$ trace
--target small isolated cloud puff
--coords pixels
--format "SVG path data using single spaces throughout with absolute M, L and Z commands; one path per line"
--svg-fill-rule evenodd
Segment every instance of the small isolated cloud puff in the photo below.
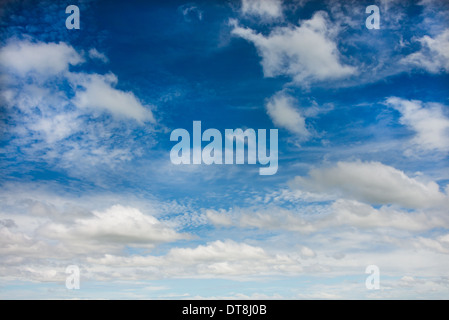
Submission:
M 187 4 L 179 7 L 178 10 L 182 13 L 185 22 L 192 22 L 192 19 L 196 19 L 200 21 L 202 21 L 203 17 L 203 11 L 199 9 L 196 5 L 192 4 Z
M 269 116 L 272 120 L 275 125 L 286 129 L 291 132 L 295 134 L 302 140 L 306 140 L 310 136 L 310 132 L 306 129 L 305 118 L 301 114 L 298 109 L 293 106 L 297 103 L 294 98 L 281 92 L 275 95 L 270 99 L 266 105 L 267 112 Z
M 412 139 L 412 144 L 421 150 L 428 151 L 434 151 L 449 152 L 449 118 L 444 114 L 443 109 L 447 107 L 437 103 L 424 103 L 421 101 L 413 100 L 411 101 L 395 97 L 391 97 L 387 99 L 386 103 L 397 110 L 401 113 L 400 123 L 408 127 L 417 134 Z
M 241 10 L 242 14 L 247 15 L 257 16 L 263 19 L 271 19 L 278 18 L 282 17 L 282 0 L 242 0 Z
M 92 59 L 96 59 L 102 61 L 103 63 L 107 63 L 109 60 L 105 54 L 99 52 L 97 49 L 93 48 L 88 51 L 89 58 L 90 57 Z
M 315 192 L 322 192 L 334 194 L 350 199 L 358 200 L 374 204 L 394 204 L 408 208 L 436 207 L 448 204 L 448 196 L 440 192 L 438 184 L 432 181 L 425 183 L 409 177 L 404 172 L 378 162 L 358 162 L 338 162 L 336 166 L 328 168 L 314 169 L 310 170 L 308 177 L 296 177 L 289 183 L 292 188 L 306 189 Z
M 68 70 L 69 65 L 76 65 L 83 62 L 82 57 L 76 52 L 74 48 L 64 43 L 53 43 L 33 42 L 27 40 L 16 42 L 10 41 L 6 46 L 0 49 L 0 64 L 8 70 L 12 70 L 22 75 L 32 71 L 39 73 L 41 75 L 54 75 Z
M 231 21 L 234 27 L 231 33 L 253 43 L 262 59 L 261 63 L 266 77 L 273 77 L 281 75 L 286 75 L 292 77 L 295 82 L 302 85 L 312 81 L 320 81 L 345 78 L 356 73 L 356 68 L 340 63 L 340 55 L 336 43 L 331 39 L 331 34 L 335 32 L 328 19 L 327 13 L 319 11 L 309 20 L 302 21 L 301 26 L 297 26 L 277 27 L 267 36 L 260 34 L 249 28 L 244 28 L 239 26 L 236 21 Z
M 76 83 L 84 87 L 85 91 L 77 91 L 75 96 L 72 102 L 79 108 L 97 108 L 109 111 L 115 116 L 135 119 L 139 122 L 149 121 L 154 123 L 155 121 L 153 115 L 149 109 L 143 106 L 136 96 L 131 92 L 125 92 L 114 88 L 118 81 L 117 77 L 112 74 L 103 75 L 95 74 L 90 75 L 82 74 L 78 77 L 74 77 Z
M 401 63 L 407 64 L 422 68 L 431 73 L 436 73 L 449 72 L 449 29 L 446 29 L 440 34 L 433 38 L 427 35 L 417 39 L 417 40 L 421 45 L 421 50 L 413 53 L 407 56 L 401 60 Z

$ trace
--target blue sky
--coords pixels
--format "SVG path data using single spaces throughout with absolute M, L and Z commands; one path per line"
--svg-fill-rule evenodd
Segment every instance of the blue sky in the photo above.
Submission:
M 449 232 L 449 162 L 449 26 L 446 19 L 449 7 L 444 1 L 314 1 L 310 0 L 174 1 L 9 1 L 0 6 L 0 119 L 1 123 L 0 162 L 0 294 L 1 298 L 113 298 L 223 298 L 336 299 L 449 298 Z M 192 132 L 193 121 L 201 121 L 203 129 L 279 129 L 279 163 L 276 175 L 259 175 L 259 165 L 174 165 L 170 160 L 170 133 L 179 127 Z M 79 265 L 82 288 L 69 291 L 65 286 L 67 265 Z M 367 290 L 365 268 L 376 264 L 380 270 L 380 290 Z M 67 29 L 65 8 L 72 3 L 80 8 L 80 29 Z M 365 8 L 373 4 L 380 8 L 380 29 L 367 29 Z

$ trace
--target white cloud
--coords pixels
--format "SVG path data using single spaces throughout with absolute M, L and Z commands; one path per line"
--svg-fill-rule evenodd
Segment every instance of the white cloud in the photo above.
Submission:
M 234 21 L 234 27 L 232 33 L 253 43 L 257 49 L 262 58 L 261 62 L 265 77 L 273 77 L 281 75 L 287 75 L 293 78 L 296 83 L 303 84 L 312 81 L 321 81 L 333 79 L 341 79 L 347 77 L 356 73 L 356 69 L 351 66 L 345 65 L 340 62 L 340 55 L 336 43 L 332 40 L 332 36 L 336 34 L 336 28 L 332 27 L 325 12 L 319 11 L 309 20 L 302 21 L 301 26 L 278 27 L 272 30 L 268 36 L 257 33 L 251 29 L 241 27 Z
M 103 63 L 107 63 L 109 60 L 106 55 L 100 52 L 96 49 L 95 48 L 91 48 L 88 52 L 89 57 L 92 59 L 96 59 L 102 61 Z
M 366 228 L 394 228 L 400 230 L 419 231 L 430 230 L 434 228 L 442 227 L 449 228 L 449 220 L 442 215 L 435 213 L 426 213 L 422 212 L 416 213 L 405 212 L 387 207 L 383 207 L 376 209 L 369 205 L 352 200 L 344 200 L 340 199 L 332 204 L 333 213 L 320 222 L 321 226 L 332 227 L 348 225 L 363 229 Z
M 195 5 L 185 4 L 187 5 L 183 5 L 178 8 L 181 12 L 186 22 L 192 22 L 192 18 L 201 21 L 203 18 L 203 11 L 201 10 Z
M 279 93 L 274 96 L 268 101 L 266 106 L 267 112 L 270 117 L 275 125 L 286 129 L 291 132 L 295 134 L 302 140 L 306 140 L 310 135 L 309 131 L 307 130 L 304 118 L 294 105 L 296 104 L 295 100 L 290 96 L 283 93 Z
M 10 42 L 0 50 L 0 64 L 8 70 L 12 70 L 22 75 L 32 71 L 39 73 L 41 75 L 52 75 L 67 71 L 70 65 L 77 65 L 84 61 L 81 56 L 70 46 L 64 43 L 53 43 L 33 42 L 26 40 L 24 41 Z
M 32 130 L 37 132 L 43 140 L 44 139 L 48 144 L 52 144 L 58 141 L 68 138 L 70 135 L 79 130 L 80 121 L 77 114 L 71 113 L 61 114 L 54 115 L 50 117 L 42 117 L 38 119 L 35 123 L 31 123 L 29 127 Z
M 243 15 L 249 15 L 258 16 L 264 19 L 271 19 L 278 18 L 282 17 L 282 0 L 242 0 L 241 10 Z
M 449 29 L 445 29 L 442 33 L 433 38 L 427 35 L 415 40 L 421 44 L 421 49 L 407 56 L 401 60 L 401 63 L 412 65 L 416 67 L 424 69 L 431 73 L 449 72 Z
M 0 50 L 0 57 L 1 73 L 5 80 L 0 90 L 0 94 L 12 121 L 4 124 L 13 137 L 4 148 L 4 152 L 14 154 L 18 146 L 27 159 L 44 159 L 48 162 L 80 174 L 93 169 L 98 164 L 111 166 L 128 161 L 141 153 L 132 136 L 135 127 L 145 124 L 144 131 L 153 129 L 146 124 L 155 123 L 151 108 L 145 105 L 131 92 L 124 91 L 116 88 L 118 81 L 117 77 L 111 73 L 104 75 L 93 73 L 73 72 L 68 69 L 70 65 L 82 63 L 82 59 L 72 46 L 62 43 L 51 43 L 11 40 Z M 91 48 L 89 56 L 104 60 L 102 54 Z M 120 143 L 118 136 L 127 137 L 126 143 Z M 114 117 L 100 117 L 105 114 L 109 114 Z M 66 90 L 68 84 L 72 90 Z
M 338 162 L 336 166 L 327 168 L 315 169 L 310 170 L 308 177 L 296 177 L 290 184 L 292 188 L 296 188 L 319 192 L 334 194 L 351 199 L 359 200 L 374 204 L 395 204 L 409 208 L 418 208 L 440 206 L 448 203 L 448 196 L 440 192 L 438 184 L 432 181 L 428 182 L 422 182 L 407 176 L 404 172 L 378 162 L 358 162 Z
M 146 121 L 155 122 L 153 115 L 150 109 L 142 105 L 138 98 L 131 92 L 125 92 L 114 88 L 118 81 L 117 77 L 113 74 L 101 75 L 96 74 L 90 75 L 85 75 L 83 74 L 75 78 L 75 83 L 82 86 L 86 89 L 83 91 L 78 90 L 72 102 L 79 108 L 96 108 L 109 111 L 116 116 L 134 119 L 142 123 Z
M 188 238 L 189 236 L 181 234 L 166 226 L 152 216 L 144 214 L 136 208 L 115 205 L 102 212 L 94 211 L 92 217 L 80 218 L 76 219 L 73 223 L 69 224 L 56 223 L 52 222 L 40 228 L 39 233 L 45 237 L 62 241 L 71 247 L 75 242 L 77 247 L 87 243 L 90 251 L 92 243 L 99 243 L 103 245 L 107 244 L 123 246 L 152 247 L 157 243 L 168 242 Z
M 0 248 L 0 254 L 5 257 L 11 255 L 16 257 L 20 257 L 19 261 L 23 261 L 25 258 L 34 257 L 39 257 L 43 254 L 50 253 L 49 246 L 44 243 L 25 234 L 20 232 L 14 232 L 10 231 L 8 227 L 0 227 L 0 242 L 2 245 Z
M 232 221 L 230 217 L 230 216 L 227 215 L 226 212 L 220 211 L 222 212 L 218 212 L 215 210 L 207 210 L 206 212 L 206 216 L 213 224 L 217 225 L 228 226 L 232 225 Z
M 115 269 L 119 268 L 135 267 L 146 268 L 157 267 L 159 272 L 163 271 L 166 276 L 189 277 L 221 277 L 225 278 L 242 277 L 257 277 L 269 274 L 287 274 L 302 273 L 302 268 L 297 257 L 268 253 L 263 248 L 229 240 L 222 241 L 218 240 L 192 248 L 173 248 L 164 256 L 159 257 L 151 256 L 139 256 L 123 257 L 110 255 L 106 255 L 100 259 L 88 259 L 89 262 L 107 266 Z
M 316 226 L 312 224 L 301 215 L 296 212 L 277 207 L 270 207 L 266 209 L 244 210 L 240 211 L 240 216 L 237 218 L 236 225 L 243 227 L 257 228 L 271 230 L 285 230 L 303 233 L 310 233 L 316 231 Z
M 428 249 L 436 252 L 445 254 L 449 254 L 449 234 L 447 234 L 443 236 L 440 236 L 435 239 L 424 237 L 419 237 L 413 241 L 412 240 L 412 244 L 415 248 L 420 249 Z
M 417 133 L 411 142 L 421 150 L 432 151 L 438 151 L 449 152 L 449 119 L 443 112 L 447 107 L 437 103 L 425 103 L 415 100 L 407 100 L 395 97 L 391 97 L 387 99 L 387 104 L 398 110 L 401 114 L 400 122 Z
M 173 237 L 173 229 L 168 226 L 172 216 L 168 211 L 161 220 L 154 217 L 161 214 L 161 204 L 148 203 L 145 210 L 123 205 L 110 207 L 106 210 L 73 210 L 74 205 L 103 208 L 105 203 L 123 201 L 123 196 L 110 195 L 104 198 L 100 196 L 68 198 L 61 197 L 51 193 L 45 195 L 41 189 L 31 191 L 22 187 L 22 192 L 13 192 L 19 189 L 8 188 L 0 193 L 0 223 L 14 216 L 15 226 L 8 222 L 9 227 L 0 225 L 0 275 L 5 282 L 14 280 L 58 283 L 64 291 L 65 266 L 76 263 L 81 268 L 82 286 L 87 287 L 90 281 L 126 281 L 126 287 L 142 286 L 142 279 L 155 280 L 179 278 L 228 279 L 263 283 L 275 276 L 289 276 L 294 281 L 304 275 L 321 275 L 339 285 L 333 286 L 327 281 L 314 282 L 298 289 L 297 293 L 306 289 L 311 292 L 326 292 L 343 297 L 351 297 L 355 289 L 364 298 L 366 291 L 363 282 L 354 286 L 346 286 L 348 277 L 357 277 L 364 272 L 366 265 L 374 263 L 380 267 L 383 276 L 400 278 L 410 274 L 416 279 L 437 279 L 445 274 L 448 260 L 449 238 L 448 233 L 436 231 L 448 227 L 447 219 L 440 220 L 430 212 L 425 216 L 420 213 L 412 214 L 387 207 L 376 209 L 354 200 L 339 200 L 330 205 L 331 211 L 323 215 L 313 207 L 310 215 L 304 214 L 304 207 L 293 208 L 279 212 L 263 204 L 266 210 L 263 224 L 269 232 L 256 231 L 257 239 L 245 240 L 226 240 L 208 239 L 198 245 L 198 239 L 167 248 L 167 253 L 159 251 L 155 254 L 145 249 L 162 242 L 172 241 L 183 234 L 178 233 Z M 292 229 L 295 221 L 288 219 L 288 215 L 302 218 L 317 231 L 307 235 L 281 232 L 276 232 L 276 228 Z M 250 212 L 242 210 L 234 210 L 230 212 L 210 210 L 214 214 L 231 216 L 234 225 L 238 225 L 239 217 Z M 437 287 L 429 285 L 425 292 L 435 289 L 438 295 L 447 292 L 445 286 Z M 176 293 L 177 288 L 170 286 L 157 297 Z M 251 237 L 252 230 L 238 233 L 245 238 Z M 401 297 L 403 292 L 391 291 L 390 297 Z M 438 228 L 422 236 L 419 232 L 434 227 Z M 383 280 L 383 286 L 395 287 L 393 283 Z M 414 289 L 408 278 L 404 278 L 410 286 L 406 288 Z M 395 228 L 395 232 L 382 228 Z M 262 291 L 271 295 L 274 291 Z M 125 247 L 137 250 L 128 251 Z
M 404 211 L 387 206 L 383 206 L 377 209 L 368 204 L 353 200 L 339 199 L 328 205 L 310 205 L 312 215 L 308 214 L 306 209 L 302 208 L 288 209 L 272 206 L 264 208 L 255 207 L 243 209 L 235 208 L 227 213 L 223 211 L 221 215 L 226 217 L 226 221 L 209 218 L 211 223 L 220 226 L 236 226 L 242 228 L 256 228 L 266 230 L 282 230 L 296 232 L 309 235 L 330 229 L 337 230 L 346 227 L 354 227 L 358 229 L 389 228 L 418 232 L 440 227 L 445 228 L 449 227 L 449 219 L 442 210 L 410 212 Z M 307 258 L 309 251 L 301 246 L 301 255 Z
M 303 259 L 312 258 L 316 257 L 316 253 L 310 248 L 305 246 L 301 246 L 300 250 L 300 254 Z

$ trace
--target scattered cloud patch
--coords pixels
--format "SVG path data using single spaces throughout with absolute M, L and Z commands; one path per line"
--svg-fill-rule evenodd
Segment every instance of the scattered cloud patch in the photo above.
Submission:
M 187 4 L 179 7 L 178 9 L 181 13 L 183 15 L 184 21 L 188 22 L 192 22 L 194 20 L 202 21 L 203 19 L 203 11 L 198 8 L 199 7 L 194 4 Z
M 74 48 L 64 43 L 55 43 L 33 42 L 29 40 L 21 41 L 9 41 L 5 46 L 0 49 L 0 65 L 7 70 L 10 70 L 23 76 L 29 72 L 35 72 L 42 76 L 55 75 L 62 72 L 67 72 L 70 65 L 77 65 L 83 62 L 82 56 L 76 52 Z
M 383 205 L 394 204 L 408 208 L 420 208 L 438 206 L 448 202 L 448 196 L 440 191 L 438 184 L 432 181 L 428 182 L 422 182 L 414 178 L 408 177 L 404 172 L 390 166 L 377 162 L 338 162 L 335 166 L 327 168 L 311 169 L 307 177 L 296 177 L 290 183 L 291 187 L 317 192 L 321 192 L 335 194 L 350 199 L 358 200 L 373 204 L 379 204 Z
M 91 48 L 88 52 L 88 54 L 91 59 L 95 59 L 100 61 L 104 63 L 108 63 L 109 61 L 109 60 L 106 55 L 100 52 L 96 49 L 95 48 Z
M 305 118 L 301 114 L 297 107 L 296 108 L 297 103 L 294 98 L 286 94 L 282 93 L 279 93 L 274 96 L 270 98 L 266 105 L 267 112 L 270 117 L 275 125 L 286 129 L 300 138 L 300 140 L 306 140 L 310 135 L 310 133 L 306 127 Z
M 265 77 L 274 77 L 282 75 L 290 76 L 298 84 L 303 85 L 311 82 L 340 79 L 346 78 L 357 73 L 357 69 L 353 66 L 347 65 L 341 62 L 341 56 L 336 44 L 332 38 L 332 34 L 335 34 L 336 29 L 329 20 L 327 13 L 320 11 L 313 15 L 311 19 L 301 21 L 300 26 L 275 27 L 268 36 L 258 33 L 251 29 L 239 26 L 237 22 L 233 21 L 233 27 L 232 34 L 242 38 L 254 44 L 262 58 L 261 62 Z
M 9 115 L 8 132 L 13 133 L 8 145 L 3 148 L 3 153 L 13 155 L 20 145 L 21 156 L 30 159 L 44 159 L 64 168 L 80 167 L 91 168 L 99 164 L 113 165 L 129 160 L 140 153 L 130 143 L 120 144 L 116 138 L 121 135 L 129 137 L 137 127 L 151 126 L 156 124 L 151 107 L 142 103 L 132 92 L 117 89 L 118 79 L 113 73 L 103 74 L 70 71 L 70 66 L 75 65 L 82 67 L 83 58 L 73 47 L 64 43 L 49 43 L 27 40 L 9 40 L 0 50 L 0 61 L 2 75 L 8 75 L 3 81 L 0 95 Z M 89 55 L 102 61 L 104 57 L 97 51 L 91 48 Z
M 117 77 L 113 74 L 101 75 L 96 74 L 90 75 L 86 75 L 83 74 L 79 77 L 74 77 L 76 84 L 83 86 L 85 90 L 78 90 L 73 100 L 74 105 L 81 109 L 86 108 L 97 108 L 111 112 L 115 116 L 133 119 L 143 124 L 145 121 L 155 122 L 153 115 L 150 109 L 144 106 L 132 92 L 125 92 L 114 88 L 118 81 Z
M 437 103 L 426 103 L 416 100 L 408 100 L 396 97 L 391 97 L 386 100 L 387 104 L 399 111 L 401 115 L 400 119 L 400 123 L 406 126 L 415 132 L 415 136 L 412 138 L 411 143 L 415 148 L 421 151 L 432 151 L 449 152 L 449 118 L 444 111 L 448 107 Z
M 427 35 L 415 40 L 421 44 L 421 49 L 405 57 L 401 61 L 401 63 L 413 66 L 417 68 L 422 69 L 434 74 L 439 73 L 449 73 L 449 29 L 445 29 L 442 33 L 433 38 Z
M 282 1 L 280 0 L 242 0 L 241 11 L 243 15 L 256 16 L 266 20 L 281 18 L 283 14 Z

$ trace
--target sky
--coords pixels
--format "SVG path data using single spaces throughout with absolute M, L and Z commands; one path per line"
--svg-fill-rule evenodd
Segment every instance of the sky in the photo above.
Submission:
M 312 0 L 104 1 L 63 1 L 1 0 L 0 11 L 0 299 L 449 299 L 449 3 L 436 0 L 316 1 Z M 169 155 L 178 141 L 170 138 L 174 129 L 186 129 L 192 137 L 194 121 L 201 121 L 201 130 L 216 129 L 227 139 L 226 129 L 278 130 L 278 165 L 275 174 L 261 175 L 259 169 L 264 167 L 259 158 L 254 165 L 246 155 L 244 164 L 174 164 Z M 78 6 L 80 29 L 66 27 L 68 5 Z M 367 28 L 367 6 L 379 7 L 379 29 Z M 67 287 L 68 266 L 79 267 L 79 290 Z M 368 287 L 368 265 L 378 268 L 379 288 Z

